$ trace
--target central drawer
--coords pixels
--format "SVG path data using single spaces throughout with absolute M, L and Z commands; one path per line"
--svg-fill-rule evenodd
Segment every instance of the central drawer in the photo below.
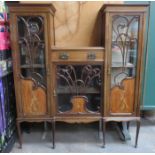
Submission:
M 104 48 L 94 49 L 95 48 L 91 49 L 92 48 L 86 49 L 87 48 L 79 49 L 80 48 L 76 49 L 58 49 L 54 48 L 56 49 L 52 49 L 51 56 L 51 60 L 54 62 L 67 61 L 76 62 L 87 61 L 85 62 L 91 61 L 100 62 L 104 61 Z

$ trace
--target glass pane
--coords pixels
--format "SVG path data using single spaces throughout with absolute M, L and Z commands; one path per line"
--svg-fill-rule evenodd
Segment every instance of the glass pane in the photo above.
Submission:
M 58 112 L 63 113 L 67 112 L 70 113 L 82 113 L 84 114 L 94 112 L 99 113 L 100 106 L 101 102 L 101 79 L 102 69 L 101 65 L 57 65 L 57 87 L 56 92 L 57 94 Z
M 138 36 L 139 16 L 126 16 L 116 15 L 112 17 L 112 70 L 111 83 L 111 87 L 118 86 L 120 86 L 123 79 L 124 80 L 125 78 L 134 77 L 135 77 L 136 70 L 137 54 Z
M 17 17 L 18 21 L 18 31 L 19 39 L 18 44 L 19 42 L 20 57 L 21 69 L 21 73 L 24 78 L 32 78 L 36 80 L 39 83 L 45 86 L 46 86 L 46 82 L 45 58 L 45 50 L 44 31 L 44 21 L 43 17 L 39 16 L 19 16 Z

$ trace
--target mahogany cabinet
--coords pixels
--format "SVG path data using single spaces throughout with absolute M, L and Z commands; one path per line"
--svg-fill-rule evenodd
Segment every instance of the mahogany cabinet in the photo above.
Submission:
M 54 116 L 53 124 L 54 127 L 56 121 L 61 121 L 69 123 L 88 123 L 96 121 L 102 121 L 102 112 L 103 102 L 102 98 L 103 94 L 104 68 L 104 47 L 84 47 L 80 48 L 62 47 L 64 48 L 56 47 L 52 47 L 51 56 L 51 63 L 52 67 L 51 67 L 53 75 L 52 85 L 53 99 L 51 103 L 53 111 L 53 118 Z M 53 130 L 53 135 L 55 134 Z M 54 146 L 54 140 L 53 143 Z
M 105 127 L 107 121 L 129 121 L 133 120 L 137 121 L 137 127 L 135 147 L 137 146 L 137 142 L 140 125 L 140 100 L 142 85 L 142 72 L 143 60 L 144 40 L 147 5 L 104 5 L 100 11 L 100 17 L 102 22 L 101 27 L 101 43 L 105 48 L 105 59 L 104 90 L 104 105 L 103 124 L 104 122 L 103 129 L 103 133 L 105 133 Z
M 51 109 L 50 105 L 51 101 L 50 92 L 50 75 L 49 71 L 50 71 L 49 59 L 51 44 L 54 44 L 53 17 L 54 18 L 55 9 L 52 4 L 19 4 L 21 3 L 10 4 L 8 3 L 10 18 L 11 43 L 13 62 L 13 67 L 15 87 L 16 98 L 17 112 L 17 124 L 18 132 L 20 143 L 20 148 L 22 144 L 21 137 L 20 123 L 24 121 L 31 122 L 51 121 Z
M 132 120 L 137 121 L 137 130 L 135 146 L 137 146 L 137 142 L 140 124 L 140 103 L 141 87 L 143 56 L 143 46 L 145 26 L 145 19 L 147 6 L 143 5 L 104 5 L 99 12 L 100 14 L 100 40 L 98 47 L 61 47 L 55 46 L 54 35 L 54 17 L 55 9 L 52 4 L 22 4 L 18 3 L 8 5 L 10 14 L 11 42 L 12 49 L 14 78 L 15 84 L 17 111 L 17 124 L 20 146 L 22 145 L 20 127 L 20 123 L 24 121 L 31 122 L 35 122 L 48 121 L 52 123 L 52 138 L 53 148 L 55 145 L 55 121 L 62 121 L 72 123 L 87 123 L 97 121 L 102 122 L 103 136 L 103 143 L 105 146 L 105 130 L 106 122 L 111 121 L 124 121 L 128 122 Z

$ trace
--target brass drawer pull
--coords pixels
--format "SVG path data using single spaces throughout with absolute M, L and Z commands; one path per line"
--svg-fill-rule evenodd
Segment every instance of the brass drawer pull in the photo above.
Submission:
M 59 58 L 59 59 L 66 60 L 70 57 L 69 56 L 68 53 L 63 52 L 65 53 L 60 53 Z
M 96 59 L 96 54 L 94 53 L 88 53 L 87 57 L 89 60 L 93 60 Z

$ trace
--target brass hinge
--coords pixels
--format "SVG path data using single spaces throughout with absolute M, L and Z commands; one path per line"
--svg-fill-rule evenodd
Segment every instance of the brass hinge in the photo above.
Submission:
M 50 75 L 50 66 L 48 64 L 47 69 L 47 75 Z
M 108 75 L 111 75 L 111 67 L 108 67 L 107 72 Z
M 55 98 L 57 95 L 56 91 L 55 90 L 54 88 L 53 95 Z

